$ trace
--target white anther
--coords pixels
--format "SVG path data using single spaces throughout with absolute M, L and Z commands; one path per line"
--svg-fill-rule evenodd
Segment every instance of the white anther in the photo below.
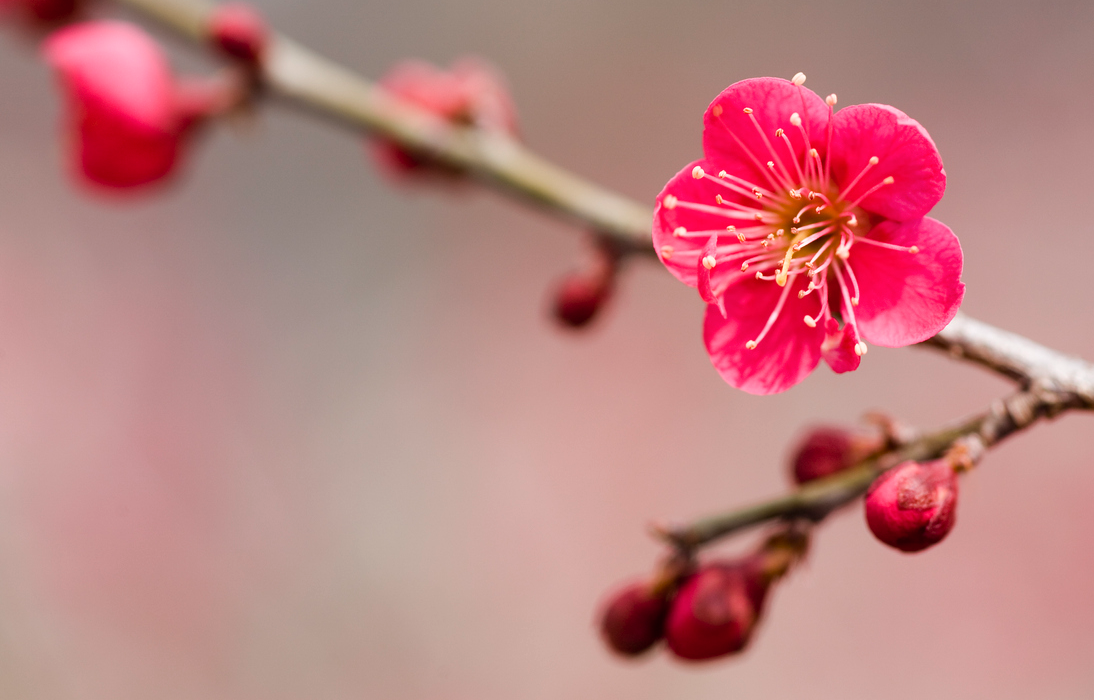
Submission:
M 804 317 L 804 321 L 807 326 L 811 328 L 816 328 L 816 321 L 808 315 Z
M 737 236 L 738 240 L 742 243 L 746 242 L 746 238 L 743 232 L 737 232 Z
M 747 262 L 743 262 L 741 266 L 741 272 L 746 272 L 749 266 Z
M 789 193 L 791 198 L 799 201 L 802 197 L 801 189 L 795 190 L 790 188 Z
M 674 247 L 667 245 L 661 247 L 661 251 L 662 257 L 666 259 L 670 259 L 674 252 Z
M 848 225 L 852 226 L 856 226 L 858 223 L 856 215 L 852 215 L 848 222 Z
M 720 105 L 713 105 L 712 112 L 715 117 L 720 117 L 723 112 L 723 107 Z
M 915 253 L 916 255 L 919 251 L 919 247 L 914 245 L 909 248 L 909 252 L 914 255 Z
M 833 93 L 826 97 L 825 101 L 828 106 L 834 107 L 837 103 L 837 95 Z
M 752 114 L 753 112 L 752 108 L 746 107 L 742 109 L 745 114 Z
M 751 340 L 746 343 L 746 348 L 750 350 L 754 350 L 757 346 L 758 344 L 755 340 Z
M 711 270 L 717 265 L 717 261 L 713 255 L 708 255 L 702 259 L 702 264 L 707 270 Z
M 721 170 L 718 175 L 719 178 L 723 179 L 727 177 L 728 175 L 727 171 L 723 170 Z
M 872 156 L 869 160 L 869 165 L 873 166 L 878 164 L 880 159 L 876 156 Z
M 782 229 L 778 229 L 775 234 L 776 238 L 784 235 L 786 230 Z
M 720 205 L 724 203 L 724 201 L 722 195 L 718 194 L 717 194 L 715 198 L 716 203 Z
M 804 298 L 807 293 L 807 292 L 803 290 L 798 292 L 798 298 L 800 299 Z
M 684 227 L 677 227 L 673 233 L 674 237 L 679 237 L 687 233 L 687 229 Z
M 802 122 L 800 115 L 796 111 L 790 115 L 790 123 L 794 126 L 801 126 Z
M 665 196 L 662 201 L 663 206 L 667 209 L 673 209 L 677 206 L 678 200 L 675 196 L 670 194 Z
M 793 76 L 792 81 L 795 85 L 799 86 L 803 85 L 806 81 L 806 76 L 803 72 L 798 72 Z
M 867 353 L 868 349 L 865 342 L 860 342 L 855 345 L 855 354 L 861 357 Z
M 811 157 L 816 158 L 814 159 L 819 159 L 819 153 L 816 148 L 812 148 L 811 147 L 810 152 Z
M 774 169 L 775 167 L 775 165 L 773 161 L 769 161 L 768 160 L 767 165 L 769 168 Z
M 775 133 L 776 138 L 782 138 L 785 132 L 782 128 L 778 128 Z
M 851 300 L 852 306 L 856 307 L 859 306 L 860 301 L 860 297 L 853 297 Z
M 892 176 L 887 176 L 882 182 L 882 183 L 887 185 L 892 184 L 895 182 L 895 178 Z
M 692 173 L 693 178 L 697 179 L 701 179 L 705 174 L 703 168 L 700 166 L 694 166 Z

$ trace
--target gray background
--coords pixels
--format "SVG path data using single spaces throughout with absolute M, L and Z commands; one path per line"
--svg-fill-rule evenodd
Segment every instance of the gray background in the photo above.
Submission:
M 251 123 L 217 126 L 196 148 L 180 183 L 157 196 L 105 200 L 71 185 L 63 167 L 58 98 L 30 40 L 9 28 L 0 42 L 0 695 L 6 698 L 174 700 L 682 698 L 1084 698 L 1094 692 L 1094 484 L 1089 417 L 1067 417 L 1007 443 L 963 482 L 958 526 L 946 544 L 917 557 L 902 556 L 874 542 L 855 508 L 823 527 L 810 563 L 780 588 L 754 646 L 742 659 L 684 667 L 661 655 L 634 665 L 609 656 L 596 638 L 591 618 L 605 589 L 650 567 L 659 550 L 643 533 L 649 519 L 693 517 L 783 490 L 786 447 L 803 424 L 850 420 L 879 406 L 924 427 L 976 410 L 1008 389 L 1003 381 L 924 350 L 874 350 L 855 374 L 838 378 L 823 369 L 786 395 L 755 399 L 722 384 L 700 344 L 701 301 L 654 264 L 635 265 L 604 322 L 585 336 L 560 332 L 545 317 L 548 287 L 585 254 L 577 231 L 488 191 L 397 187 L 376 173 L 358 136 L 275 106 Z M 1087 2 L 651 2 L 632 0 L 376 2 L 271 0 L 259 4 L 284 31 L 372 77 L 410 55 L 445 62 L 469 52 L 494 60 L 510 77 L 527 141 L 547 156 L 645 202 L 699 150 L 702 112 L 712 96 L 738 78 L 805 72 L 818 93 L 838 92 L 841 103 L 889 102 L 922 122 L 941 148 L 950 188 L 934 214 L 956 230 L 966 253 L 967 312 L 1067 351 L 1091 356 L 1091 185 L 1094 169 L 1094 6 Z M 179 66 L 211 68 L 178 45 Z

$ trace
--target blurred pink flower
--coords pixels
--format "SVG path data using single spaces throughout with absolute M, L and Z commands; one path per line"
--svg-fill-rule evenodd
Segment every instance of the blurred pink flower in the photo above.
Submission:
M 729 384 L 756 395 L 781 392 L 803 380 L 823 358 L 836 373 L 856 370 L 868 342 L 887 347 L 906 346 L 930 338 L 953 318 L 963 298 L 961 247 L 950 228 L 925 216 L 944 194 L 946 176 L 939 153 L 923 126 L 894 108 L 876 104 L 853 105 L 833 114 L 834 94 L 825 101 L 804 86 L 801 73 L 792 81 L 767 77 L 740 81 L 723 91 L 705 112 L 704 158 L 688 165 L 669 181 L 658 198 L 653 231 L 656 251 L 667 268 L 709 302 L 703 335 L 714 365 Z
M 175 171 L 186 136 L 201 118 L 226 109 L 235 98 L 226 83 L 175 80 L 163 52 L 151 37 L 135 26 L 114 20 L 76 24 L 53 33 L 43 46 L 46 59 L 57 70 L 68 97 L 68 126 L 72 135 L 76 169 L 91 182 L 110 188 L 133 188 L 160 180 Z
M 516 110 L 503 77 L 493 66 L 479 59 L 468 57 L 457 61 L 447 70 L 438 68 L 424 61 L 412 60 L 398 64 L 380 80 L 381 86 L 397 97 L 453 123 L 516 136 L 518 132 Z M 412 153 L 389 141 L 376 139 L 376 159 L 387 169 L 397 174 L 437 171 L 436 166 L 420 154 Z

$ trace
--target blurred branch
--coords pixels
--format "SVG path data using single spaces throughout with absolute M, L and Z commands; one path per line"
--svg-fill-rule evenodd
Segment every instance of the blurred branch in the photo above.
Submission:
M 1037 388 L 1022 391 L 995 403 L 987 410 L 953 425 L 925 434 L 868 459 L 849 469 L 829 477 L 811 482 L 784 496 L 738 510 L 702 519 L 686 526 L 656 529 L 656 534 L 687 555 L 700 547 L 738 531 L 773 520 L 806 520 L 816 523 L 859 498 L 882 472 L 907 460 L 922 461 L 939 458 L 958 445 L 963 446 L 972 462 L 978 461 L 984 451 L 1010 436 L 1028 428 L 1043 418 L 1052 418 L 1070 409 L 1093 409 L 1089 399 L 1074 393 Z
M 397 99 L 369 81 L 303 47 L 283 35 L 274 34 L 260 76 L 263 87 L 272 94 L 356 128 L 363 129 L 537 203 L 581 223 L 612 241 L 620 251 L 653 254 L 651 238 L 652 209 L 575 175 L 551 163 L 506 136 L 470 127 L 456 126 Z M 1025 388 L 1039 388 L 1081 396 L 1088 408 L 1094 399 L 1094 366 L 965 316 L 958 316 L 947 328 L 923 344 L 975 362 L 1018 382 Z M 215 5 L 205 0 L 116 0 L 120 3 L 165 23 L 192 40 L 205 43 L 208 22 Z
M 580 222 L 612 240 L 623 251 L 653 254 L 651 240 L 651 209 L 594 184 L 548 162 L 509 137 L 489 131 L 455 125 L 393 97 L 373 83 L 303 47 L 281 34 L 273 35 L 261 72 L 262 85 L 274 95 L 358 128 L 391 140 L 411 150 L 529 199 Z M 208 20 L 215 6 L 203 0 L 117 0 L 122 4 L 151 16 L 196 41 L 205 41 Z

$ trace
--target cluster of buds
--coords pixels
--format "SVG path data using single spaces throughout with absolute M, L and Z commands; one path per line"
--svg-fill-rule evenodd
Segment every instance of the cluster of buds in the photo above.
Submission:
M 632 583 L 618 590 L 609 600 L 602 613 L 600 627 L 606 644 L 620 655 L 631 657 L 641 655 L 664 640 L 669 651 L 678 658 L 693 661 L 707 660 L 738 653 L 746 648 L 759 622 L 771 586 L 787 574 L 792 566 L 804 556 L 808 546 L 808 534 L 791 527 L 770 537 L 754 552 L 738 559 L 708 562 L 697 566 L 679 557 L 672 558 L 652 580 Z
M 959 473 L 971 468 L 974 460 L 966 445 L 958 445 L 942 459 L 927 462 L 905 461 L 886 471 L 876 478 L 865 495 L 865 513 L 869 529 L 883 543 L 905 552 L 918 552 L 938 543 L 948 535 L 955 523 Z M 885 418 L 874 416 L 873 421 L 880 430 L 871 431 L 829 426 L 815 428 L 808 432 L 793 453 L 791 460 L 792 477 L 800 484 L 835 475 L 903 442 L 907 438 L 906 429 Z

